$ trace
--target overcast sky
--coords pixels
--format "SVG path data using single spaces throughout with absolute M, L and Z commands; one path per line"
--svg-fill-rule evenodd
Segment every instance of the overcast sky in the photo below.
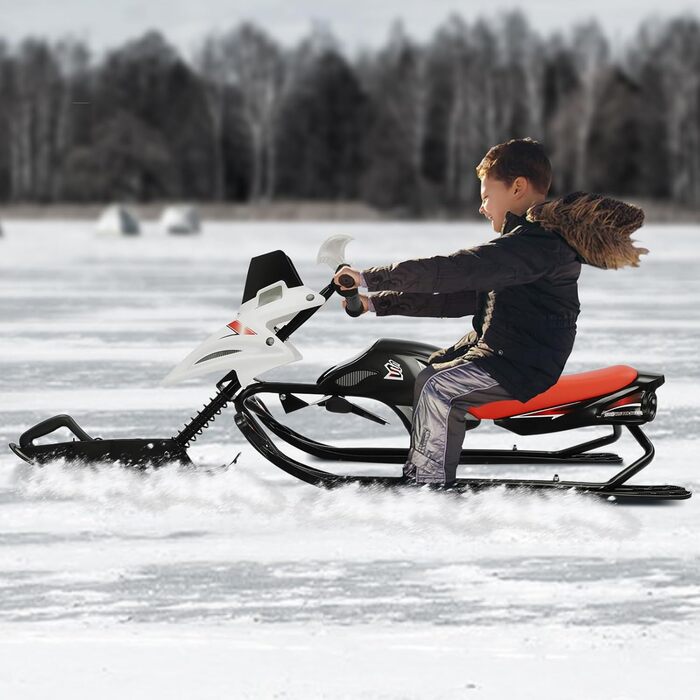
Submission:
M 697 1 L 673 0 L 591 0 L 572 2 L 561 0 L 528 0 L 519 4 L 510 0 L 490 0 L 483 2 L 468 0 L 295 0 L 102 0 L 0 0 L 0 35 L 13 42 L 30 34 L 54 38 L 69 34 L 87 41 L 96 50 L 116 45 L 153 27 L 159 30 L 188 55 L 198 40 L 210 30 L 227 28 L 247 19 L 252 20 L 287 45 L 295 43 L 316 22 L 326 23 L 349 52 L 363 46 L 374 46 L 384 41 L 393 19 L 401 18 L 410 34 L 420 40 L 428 38 L 436 27 L 454 10 L 468 20 L 481 16 L 490 17 L 505 9 L 524 8 L 533 25 L 545 32 L 569 27 L 574 21 L 597 17 L 613 40 L 626 38 L 636 27 L 641 19 L 652 16 L 663 17 L 696 11 Z

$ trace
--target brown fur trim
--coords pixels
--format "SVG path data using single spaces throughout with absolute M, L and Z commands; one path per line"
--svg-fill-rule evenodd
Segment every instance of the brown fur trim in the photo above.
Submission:
M 601 195 L 576 192 L 562 198 L 538 204 L 528 209 L 526 216 L 529 221 L 538 223 L 544 228 L 557 231 L 588 264 L 605 269 L 616 269 L 627 266 L 638 267 L 640 256 L 649 252 L 646 248 L 635 247 L 631 234 L 643 225 L 644 211 L 638 207 Z

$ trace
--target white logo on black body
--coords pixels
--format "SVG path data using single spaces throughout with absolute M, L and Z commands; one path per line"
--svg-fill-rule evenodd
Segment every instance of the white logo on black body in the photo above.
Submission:
M 404 377 L 403 376 L 403 369 L 401 365 L 394 360 L 390 359 L 384 366 L 387 370 L 387 373 L 384 378 L 386 380 L 397 380 L 402 381 Z

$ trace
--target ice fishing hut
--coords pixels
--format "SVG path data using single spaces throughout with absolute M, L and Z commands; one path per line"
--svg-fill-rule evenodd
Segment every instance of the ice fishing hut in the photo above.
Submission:
M 102 235 L 121 236 L 130 236 L 139 235 L 140 231 L 140 225 L 138 220 L 134 214 L 125 207 L 121 205 L 111 205 L 105 209 L 98 220 L 96 228 L 97 233 Z
M 159 225 L 162 232 L 167 234 L 184 235 L 190 235 L 199 233 L 201 229 L 201 223 L 198 211 L 195 207 L 188 205 L 167 206 L 163 211 L 160 218 Z

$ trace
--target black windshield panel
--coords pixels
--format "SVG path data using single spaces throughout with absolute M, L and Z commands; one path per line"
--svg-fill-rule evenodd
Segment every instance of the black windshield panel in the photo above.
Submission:
M 302 286 L 303 282 L 289 257 L 281 249 L 251 258 L 244 288 L 242 304 L 255 298 L 259 290 L 282 280 L 290 288 Z

